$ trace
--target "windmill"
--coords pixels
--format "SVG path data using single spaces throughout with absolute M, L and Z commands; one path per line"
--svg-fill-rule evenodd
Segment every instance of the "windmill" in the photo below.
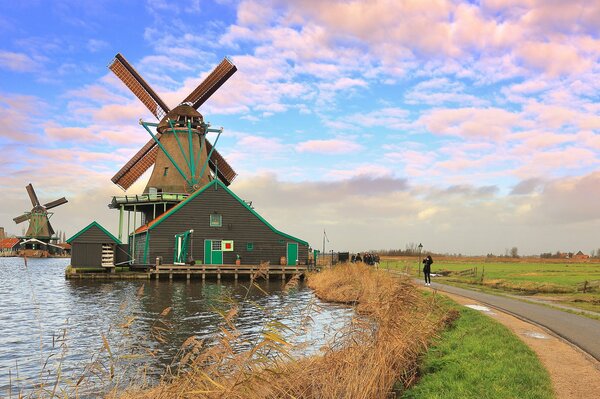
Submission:
M 109 69 L 125 84 L 160 122 L 156 124 L 139 121 L 152 137 L 112 178 L 113 183 L 126 190 L 150 167 L 154 167 L 144 192 L 173 193 L 188 194 L 202 187 L 214 178 L 218 178 L 228 186 L 236 176 L 236 172 L 206 138 L 208 132 L 219 132 L 223 130 L 210 129 L 197 109 L 236 72 L 237 68 L 226 58 L 176 107 L 172 111 L 119 52 L 110 64 Z M 149 127 L 156 127 L 155 135 Z
M 18 224 L 28 220 L 29 224 L 25 237 L 29 239 L 36 239 L 42 241 L 49 242 L 54 233 L 54 231 L 49 220 L 53 213 L 47 211 L 68 202 L 64 197 L 42 205 L 40 203 L 33 187 L 31 183 L 25 186 L 33 207 L 31 211 L 27 212 L 20 216 L 14 218 L 15 223 Z

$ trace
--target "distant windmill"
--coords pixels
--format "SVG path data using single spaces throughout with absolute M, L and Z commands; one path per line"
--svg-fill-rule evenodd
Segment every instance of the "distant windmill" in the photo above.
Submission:
M 53 213 L 47 211 L 68 202 L 64 197 L 50 202 L 43 205 L 40 204 L 32 184 L 30 184 L 25 187 L 30 198 L 33 207 L 31 211 L 27 212 L 20 216 L 14 218 L 15 223 L 18 224 L 28 220 L 29 222 L 29 226 L 25 235 L 26 238 L 33 238 L 48 242 L 54 234 L 54 231 L 49 220 Z
M 205 124 L 202 116 L 197 110 L 212 94 L 236 72 L 237 68 L 226 58 L 176 107 L 172 111 L 119 52 L 108 67 L 136 96 L 152 113 L 160 121 L 158 125 L 141 122 L 153 138 L 140 149 L 111 179 L 117 185 L 126 190 L 147 170 L 154 165 L 152 173 L 144 192 L 149 193 L 151 188 L 163 193 L 191 193 L 208 183 L 212 178 L 209 169 L 213 172 L 214 178 L 218 178 L 228 186 L 237 174 L 205 136 L 208 131 L 216 131 Z M 152 133 L 147 126 L 156 126 L 157 134 Z

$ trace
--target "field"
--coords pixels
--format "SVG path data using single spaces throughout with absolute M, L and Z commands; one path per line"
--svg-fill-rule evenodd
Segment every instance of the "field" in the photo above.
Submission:
M 600 262 L 596 261 L 579 262 L 566 259 L 544 261 L 538 258 L 523 258 L 515 259 L 507 258 L 495 259 L 481 258 L 435 258 L 432 267 L 432 273 L 436 274 L 435 281 L 456 285 L 469 286 L 481 289 L 505 292 L 535 299 L 540 299 L 581 309 L 600 312 Z M 404 271 L 416 277 L 419 272 L 419 259 L 415 257 L 384 257 L 381 267 Z

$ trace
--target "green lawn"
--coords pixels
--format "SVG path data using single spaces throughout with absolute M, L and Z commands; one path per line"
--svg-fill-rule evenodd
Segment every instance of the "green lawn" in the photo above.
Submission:
M 471 399 L 501 399 L 506 398 L 535 399 L 549 399 L 554 397 L 549 376 L 533 351 L 501 324 L 478 312 L 453 303 L 448 305 L 460 310 L 460 316 L 448 330 L 444 331 L 424 357 L 420 370 L 421 378 L 414 386 L 399 397 L 405 399 Z
M 558 263 L 554 262 L 545 263 L 538 260 L 501 261 L 482 258 L 478 260 L 461 261 L 457 260 L 434 260 L 432 267 L 432 273 L 437 273 L 441 271 L 449 271 L 453 273 L 445 277 L 433 277 L 437 281 L 452 284 L 467 285 L 523 295 L 529 295 L 547 299 L 578 308 L 600 312 L 600 263 L 579 263 L 568 261 Z M 406 271 L 417 277 L 418 267 L 418 259 L 400 258 L 382 261 L 382 267 L 398 270 Z M 476 269 L 476 273 L 459 275 L 457 272 L 469 270 Z M 584 282 L 587 282 L 586 292 L 583 291 Z

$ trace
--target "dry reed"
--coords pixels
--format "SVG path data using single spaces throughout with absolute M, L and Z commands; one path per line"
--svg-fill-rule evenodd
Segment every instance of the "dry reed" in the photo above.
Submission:
M 148 390 L 123 392 L 114 392 L 109 396 L 123 398 L 253 398 L 330 398 L 367 399 L 388 398 L 398 380 L 405 386 L 415 382 L 418 356 L 424 352 L 432 336 L 450 318 L 437 307 L 435 297 L 427 298 L 420 294 L 410 280 L 396 277 L 360 264 L 339 266 L 309 276 L 308 284 L 322 300 L 356 305 L 357 315 L 349 326 L 317 355 L 296 359 L 290 356 L 290 346 L 283 338 L 283 331 L 288 327 L 275 321 L 266 322 L 261 341 L 255 343 L 248 349 L 239 351 L 243 340 L 234 323 L 238 308 L 234 305 L 223 317 L 218 342 L 210 346 L 192 337 L 183 344 L 179 373 L 170 380 Z

